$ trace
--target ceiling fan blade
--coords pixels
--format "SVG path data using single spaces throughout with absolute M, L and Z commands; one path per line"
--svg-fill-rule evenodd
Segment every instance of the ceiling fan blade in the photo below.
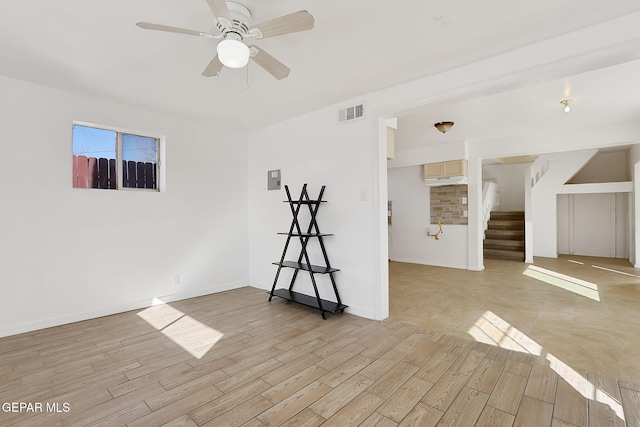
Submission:
M 184 34 L 209 38 L 219 38 L 222 36 L 214 35 L 209 33 L 193 30 L 176 27 L 169 26 L 145 22 L 139 22 L 135 24 L 141 28 L 145 29 L 150 30 L 162 31 L 167 32 Z
M 252 54 L 251 58 L 260 66 L 268 72 L 277 79 L 280 80 L 288 76 L 290 72 L 290 69 L 282 63 L 269 54 L 263 50 L 256 46 L 248 46 L 251 50 Z
M 306 9 L 287 15 L 257 24 L 251 27 L 250 30 L 258 30 L 259 34 L 255 38 L 266 38 L 313 29 L 314 25 L 314 18 Z
M 222 18 L 226 19 L 230 23 L 234 22 L 230 12 L 227 4 L 225 0 L 206 0 L 206 2 L 216 18 Z
M 217 54 L 216 54 L 202 73 L 203 76 L 208 77 L 218 76 L 220 72 L 223 67 L 223 65 L 220 61 Z

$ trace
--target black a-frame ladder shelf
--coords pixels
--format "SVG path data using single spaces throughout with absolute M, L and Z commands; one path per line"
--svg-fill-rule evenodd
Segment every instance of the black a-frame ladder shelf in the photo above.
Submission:
M 278 267 L 270 294 L 269 301 L 275 296 L 319 309 L 323 318 L 326 319 L 326 312 L 334 313 L 338 311 L 343 312 L 348 306 L 341 303 L 334 275 L 339 269 L 331 267 L 326 251 L 323 239 L 333 234 L 321 233 L 316 220 L 316 215 L 321 204 L 326 202 L 322 200 L 325 186 L 321 188 L 318 198 L 314 200 L 310 199 L 307 190 L 307 184 L 304 184 L 298 200 L 293 200 L 287 185 L 285 185 L 286 197 L 293 217 L 289 231 L 285 233 L 277 233 L 287 236 L 283 252 L 279 262 L 274 262 Z M 315 274 L 329 275 L 337 303 L 320 298 Z M 315 296 L 308 295 L 293 291 L 294 284 L 301 270 L 309 273 Z M 312 240 L 317 240 L 324 259 L 324 265 L 312 265 L 307 251 L 308 244 Z M 292 268 L 294 271 L 288 288 L 275 289 L 281 272 L 282 268 Z M 295 262 L 285 260 L 290 243 L 292 238 L 298 238 L 300 242 L 300 251 Z M 305 231 L 301 226 L 298 217 L 303 206 L 307 206 L 310 216 L 309 223 Z

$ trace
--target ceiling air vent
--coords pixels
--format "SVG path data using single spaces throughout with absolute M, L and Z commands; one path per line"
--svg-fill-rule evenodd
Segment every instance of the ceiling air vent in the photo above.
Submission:
M 339 110 L 339 122 L 341 123 L 350 121 L 362 118 L 364 115 L 364 108 L 363 104 L 359 104 L 354 106 L 348 107 L 344 109 Z

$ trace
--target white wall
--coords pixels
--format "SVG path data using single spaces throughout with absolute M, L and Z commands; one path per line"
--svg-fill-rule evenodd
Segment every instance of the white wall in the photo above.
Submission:
M 297 188 L 306 181 L 316 186 L 325 183 L 329 185 L 328 199 L 337 204 L 339 211 L 319 216 L 329 230 L 343 232 L 336 234 L 332 262 L 344 269 L 337 278 L 346 303 L 359 313 L 384 318 L 388 293 L 386 212 L 387 208 L 386 139 L 386 119 L 406 114 L 423 105 L 472 96 L 487 95 L 523 85 L 538 78 L 552 79 L 624 60 L 627 52 L 638 44 L 638 12 L 573 33 L 551 39 L 449 71 L 368 94 L 363 98 L 348 99 L 342 103 L 250 133 L 249 162 L 249 210 L 251 283 L 270 288 L 275 269 L 271 264 L 281 252 L 283 240 L 274 234 L 288 225 L 288 212 L 279 205 L 282 195 L 267 195 L 264 182 L 267 169 L 282 168 L 284 180 Z M 480 209 L 482 159 L 620 145 L 636 140 L 640 133 L 625 126 L 607 126 L 600 129 L 585 129 L 552 135 L 543 131 L 539 134 L 519 136 L 508 140 L 465 141 L 465 150 L 469 164 L 469 184 L 468 269 L 483 269 Z M 347 125 L 337 126 L 337 109 L 362 102 L 365 104 L 365 119 Z M 363 189 L 372 197 L 361 203 L 359 196 Z M 396 157 L 394 166 L 409 166 L 403 160 Z
M 627 151 L 623 151 L 607 152 L 600 152 L 596 154 L 590 162 L 569 181 L 569 183 L 587 183 L 610 182 L 622 182 L 631 180 L 631 176 Z
M 558 254 L 557 243 L 557 195 L 566 181 L 595 155 L 596 150 L 583 150 L 581 151 L 543 155 L 538 160 L 546 159 L 549 163 L 549 169 L 535 185 L 531 190 L 532 204 L 532 215 L 534 242 L 534 256 L 538 256 L 555 258 Z
M 638 247 L 640 247 L 640 233 L 638 233 L 638 224 L 640 224 L 640 197 L 636 196 L 640 193 L 640 144 L 635 144 L 630 148 L 629 155 L 629 167 L 633 182 L 633 191 L 630 195 L 629 205 L 630 203 L 629 218 L 630 222 L 629 227 L 631 231 L 630 246 L 629 250 L 630 254 L 630 261 L 636 268 L 640 268 L 640 259 L 638 256 Z
M 465 159 L 466 157 L 465 144 L 462 142 L 454 142 L 456 143 L 438 144 L 421 147 L 402 150 L 397 150 L 393 159 L 387 161 L 387 168 L 393 168 L 434 163 L 452 160 Z M 408 136 L 406 130 L 402 132 L 400 126 L 396 135 L 396 144 L 404 138 Z
M 531 167 L 531 163 L 515 163 L 511 164 L 483 165 L 483 180 L 494 180 L 499 187 L 500 195 L 500 205 L 494 210 L 505 211 L 524 211 L 525 205 L 525 176 L 526 170 Z
M 0 77 L 0 120 L 3 154 L 0 158 L 1 187 L 0 238 L 3 292 L 0 314 L 0 336 L 7 335 L 145 306 L 155 297 L 165 297 L 167 301 L 247 285 L 247 135 L 224 128 L 190 121 L 7 78 Z M 157 193 L 128 191 L 73 189 L 71 177 L 71 129 L 74 120 L 163 135 L 166 139 L 166 192 Z M 180 275 L 180 286 L 174 286 L 171 278 Z
M 392 203 L 393 216 L 389 234 L 390 244 L 390 251 L 389 256 L 392 261 L 396 261 L 457 268 L 467 268 L 467 225 L 443 225 L 443 232 L 436 241 L 434 237 L 427 236 L 426 229 L 430 228 L 431 234 L 438 232 L 438 224 L 430 224 L 430 188 L 425 186 L 422 177 L 422 165 L 388 169 L 388 196 Z
M 377 130 L 371 120 L 361 120 L 345 124 L 337 124 L 337 108 L 331 107 L 253 132 L 249 136 L 249 199 L 250 271 L 251 285 L 270 290 L 277 268 L 271 263 L 279 260 L 287 237 L 276 233 L 288 231 L 292 216 L 287 204 L 281 202 L 286 199 L 284 191 L 267 191 L 266 182 L 267 170 L 282 169 L 282 183 L 288 185 L 294 198 L 298 198 L 303 184 L 308 182 L 309 196 L 315 199 L 322 185 L 327 186 L 323 197 L 328 202 L 321 205 L 317 218 L 321 231 L 335 234 L 324 240 L 331 265 L 342 270 L 335 275 L 341 301 L 349 306 L 348 312 L 370 318 L 375 317 L 372 284 L 376 273 L 375 258 L 380 254 L 374 243 L 374 210 L 378 203 L 373 184 L 374 170 L 378 161 L 377 155 L 378 147 L 372 145 Z M 335 301 L 328 276 L 317 275 L 321 297 Z M 293 290 L 313 295 L 308 274 L 301 272 Z M 308 248 L 312 263 L 322 264 L 321 254 L 316 243 L 311 241 Z M 288 287 L 291 270 L 284 269 L 277 288 Z M 294 243 L 289 250 L 287 259 L 297 258 L 299 244 Z

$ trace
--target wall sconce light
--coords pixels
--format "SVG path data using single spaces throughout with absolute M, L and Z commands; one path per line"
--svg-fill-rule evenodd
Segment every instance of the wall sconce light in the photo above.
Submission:
M 570 99 L 566 99 L 559 102 L 564 106 L 564 111 L 565 113 L 569 113 L 571 110 L 570 102 L 573 101 Z
M 446 121 L 444 122 L 435 123 L 434 125 L 439 132 L 445 133 L 449 131 L 455 123 L 451 121 Z

